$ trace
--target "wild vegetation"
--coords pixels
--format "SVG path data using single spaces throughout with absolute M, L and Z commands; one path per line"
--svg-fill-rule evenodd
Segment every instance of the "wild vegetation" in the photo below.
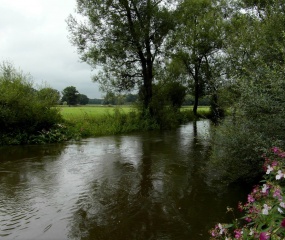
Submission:
M 25 74 L 20 71 L 17 71 L 11 64 L 3 62 L 0 66 L 0 87 L 1 91 L 0 100 L 0 145 L 9 144 L 14 144 L 54 142 L 65 140 L 69 138 L 67 133 L 62 124 L 63 120 L 58 108 L 53 108 L 57 100 L 57 92 L 51 91 L 50 88 L 37 90 L 33 88 L 33 84 L 31 76 Z
M 262 184 L 254 186 L 252 192 L 248 195 L 246 204 L 239 202 L 238 207 L 239 211 L 244 212 L 245 216 L 239 219 L 235 219 L 233 223 L 218 223 L 214 228 L 210 230 L 211 239 L 246 239 L 250 240 L 257 239 L 263 240 L 272 239 L 285 239 L 285 220 L 284 213 L 285 209 L 284 194 L 284 170 L 285 164 L 284 160 L 285 156 L 285 152 L 277 147 L 273 147 L 263 155 L 264 162 L 263 165 L 263 179 Z M 233 209 L 229 208 L 227 213 L 234 213 Z
M 285 106 L 284 51 L 285 47 L 284 43 L 285 5 L 282 1 L 260 1 L 256 2 L 246 1 L 242 1 L 237 5 L 227 26 L 228 30 L 227 52 L 228 66 L 227 73 L 229 80 L 224 88 L 220 89 L 220 97 L 224 96 L 223 101 L 224 106 L 230 106 L 232 114 L 213 132 L 213 149 L 209 168 L 215 168 L 217 173 L 216 177 L 222 179 L 228 183 L 240 181 L 255 182 L 261 175 L 262 158 L 261 157 L 263 151 L 273 145 L 284 147 L 285 127 L 284 116 L 285 118 Z

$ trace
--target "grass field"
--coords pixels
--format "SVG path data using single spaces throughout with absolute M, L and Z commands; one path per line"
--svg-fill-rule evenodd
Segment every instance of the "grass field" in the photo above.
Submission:
M 64 119 L 68 121 L 70 130 L 77 135 L 82 137 L 86 137 L 106 135 L 110 135 L 129 132 L 136 131 L 144 131 L 158 129 L 161 127 L 152 119 L 142 119 L 138 113 L 137 109 L 131 106 L 110 106 L 90 105 L 84 106 L 76 106 L 72 107 L 66 106 L 58 106 L 59 109 Z M 181 108 L 182 116 L 184 115 L 183 119 L 188 121 L 195 119 L 195 117 L 193 114 L 191 106 Z M 198 113 L 202 118 L 206 117 L 209 112 L 209 107 L 200 107 L 198 109 Z M 168 119 L 164 119 L 166 124 L 171 124 L 173 119 L 171 117 L 168 122 Z
M 77 106 L 73 107 L 63 106 L 59 106 L 60 111 L 65 120 L 71 120 L 75 118 L 77 118 L 92 117 L 90 118 L 102 117 L 106 115 L 112 115 L 114 114 L 114 110 L 117 109 L 122 113 L 128 113 L 132 111 L 136 111 L 135 107 L 129 106 L 111 106 L 91 105 L 88 105 L 84 106 Z M 209 112 L 209 107 L 207 106 L 201 106 L 197 109 L 199 113 Z M 180 111 L 192 110 L 193 106 L 183 106 Z
M 134 110 L 134 108 L 130 106 L 115 106 L 117 107 L 109 106 L 92 105 L 89 105 L 85 106 L 79 106 L 73 107 L 63 106 L 59 106 L 60 111 L 65 120 L 70 120 L 78 118 L 87 118 L 85 117 L 92 118 L 103 117 L 106 115 L 113 115 L 115 111 L 113 110 L 117 109 L 122 113 L 128 113 Z

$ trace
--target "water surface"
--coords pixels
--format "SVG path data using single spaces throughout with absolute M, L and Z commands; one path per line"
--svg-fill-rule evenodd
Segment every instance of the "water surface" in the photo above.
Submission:
M 208 231 L 216 222 L 230 219 L 226 212 L 226 206 L 235 207 L 238 201 L 244 198 L 246 192 L 237 186 L 225 188 L 218 190 L 208 183 L 208 177 L 202 169 L 207 163 L 207 156 L 210 146 L 206 140 L 210 123 L 206 121 L 200 121 L 194 124 L 183 125 L 177 130 L 165 132 L 153 132 L 85 139 L 76 143 L 36 146 L 20 146 L 0 148 L 0 239 L 100 239 L 104 240 L 113 239 L 123 240 L 128 239 L 159 239 L 191 239 L 195 240 L 209 239 Z

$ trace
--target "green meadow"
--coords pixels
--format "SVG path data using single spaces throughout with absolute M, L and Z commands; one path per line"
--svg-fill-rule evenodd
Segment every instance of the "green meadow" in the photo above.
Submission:
M 130 106 L 110 106 L 92 105 L 89 105 L 85 106 L 76 106 L 72 107 L 66 106 L 59 106 L 60 112 L 65 120 L 72 120 L 80 118 L 99 118 L 103 117 L 107 115 L 112 115 L 117 111 L 118 111 L 123 114 L 126 114 L 132 111 L 134 111 L 134 107 Z
M 131 106 L 110 106 L 90 105 L 85 106 L 59 106 L 60 113 L 67 122 L 71 131 L 77 133 L 79 137 L 90 137 L 123 133 L 137 131 L 144 131 L 158 129 L 160 128 L 159 124 L 153 119 L 149 118 L 143 119 L 136 108 Z M 181 107 L 181 122 L 188 122 L 195 119 L 191 106 Z M 201 117 L 206 118 L 209 114 L 209 107 L 198 107 L 198 112 Z M 171 122 L 173 118 L 169 118 L 169 122 Z
M 116 106 L 110 106 L 92 105 L 89 105 L 85 106 L 76 106 L 72 107 L 66 106 L 59 106 L 60 112 L 64 118 L 64 119 L 69 120 L 81 118 L 98 118 L 106 116 L 112 115 L 116 112 L 114 111 L 118 111 L 122 114 L 127 114 L 131 112 L 136 112 L 136 108 L 132 106 L 128 105 Z M 199 106 L 198 111 L 199 115 L 206 115 L 208 114 L 210 110 L 208 106 Z M 194 106 L 183 106 L 180 111 L 191 111 L 193 107 Z

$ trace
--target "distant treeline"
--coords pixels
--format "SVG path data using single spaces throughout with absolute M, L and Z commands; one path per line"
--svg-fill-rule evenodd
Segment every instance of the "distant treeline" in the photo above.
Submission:
M 107 93 L 104 98 L 98 99 L 100 98 L 89 99 L 88 104 L 97 105 L 116 105 L 131 104 L 135 103 L 138 99 L 138 95 L 136 94 L 118 95 L 116 96 L 115 94 L 111 93 Z M 186 95 L 185 100 L 182 105 L 185 106 L 190 106 L 194 104 L 194 96 L 188 95 Z M 201 98 L 199 102 L 199 105 L 202 106 L 210 106 L 210 97 L 206 96 L 202 98 Z

